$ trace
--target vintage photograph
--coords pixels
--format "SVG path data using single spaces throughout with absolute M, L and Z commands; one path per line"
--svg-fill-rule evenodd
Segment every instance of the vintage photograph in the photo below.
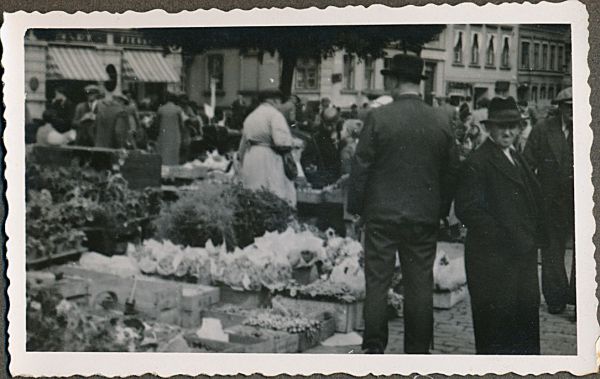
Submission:
M 274 25 L 113 27 L 27 27 L 22 38 L 22 164 L 24 171 L 22 268 L 24 353 L 101 353 L 179 353 L 217 354 L 224 363 L 228 353 L 358 356 L 362 355 L 547 356 L 578 357 L 578 323 L 576 246 L 580 246 L 575 204 L 575 187 L 574 140 L 578 127 L 573 110 L 589 106 L 588 99 L 574 92 L 574 30 L 570 22 L 488 22 L 484 17 L 480 23 L 354 23 L 346 25 Z

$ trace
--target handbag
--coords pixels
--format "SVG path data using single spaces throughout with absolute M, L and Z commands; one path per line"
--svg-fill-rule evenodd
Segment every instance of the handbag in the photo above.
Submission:
M 290 150 L 286 152 L 280 153 L 281 156 L 283 161 L 284 172 L 286 176 L 289 180 L 295 180 L 298 176 L 298 169 L 296 163 L 292 154 Z
M 273 144 L 269 144 L 251 140 L 247 140 L 247 143 L 251 146 L 255 146 L 257 145 L 270 147 L 273 151 L 280 155 L 282 158 L 284 173 L 289 180 L 294 181 L 298 176 L 298 169 L 295 160 L 289 147 L 278 146 Z

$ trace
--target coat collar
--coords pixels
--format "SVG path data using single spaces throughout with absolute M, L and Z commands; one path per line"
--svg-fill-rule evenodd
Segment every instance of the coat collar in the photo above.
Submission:
M 523 179 L 520 174 L 518 169 L 511 163 L 505 155 L 500 147 L 495 144 L 491 139 L 487 139 L 482 146 L 489 152 L 489 159 L 493 166 L 494 166 L 508 178 L 521 186 L 525 186 Z M 523 160 L 518 158 L 518 164 L 523 164 Z
M 421 96 L 419 94 L 413 93 L 403 93 L 405 94 L 401 94 L 394 97 L 394 101 L 402 100 L 407 99 L 417 99 L 422 100 Z

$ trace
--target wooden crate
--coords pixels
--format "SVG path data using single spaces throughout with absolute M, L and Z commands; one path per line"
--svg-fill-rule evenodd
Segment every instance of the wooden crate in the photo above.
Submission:
M 322 202 L 323 200 L 323 192 L 319 191 L 320 192 L 298 191 L 297 192 L 297 202 L 299 203 L 318 204 Z
M 294 353 L 298 352 L 300 338 L 300 334 L 293 334 L 282 331 L 278 331 L 250 326 L 242 325 L 237 325 L 227 329 L 226 332 L 234 334 L 247 335 L 251 335 L 257 338 L 265 339 L 270 342 L 263 344 L 264 349 L 263 353 Z
M 230 328 L 239 325 L 241 325 L 246 318 L 245 316 L 228 313 L 213 309 L 206 309 L 201 312 L 201 318 L 215 318 L 220 320 L 223 328 L 224 329 Z
M 139 276 L 134 297 L 136 310 L 142 314 L 155 319 L 160 318 L 161 314 L 167 311 L 179 308 L 181 296 L 181 285 L 175 282 L 171 282 L 144 276 Z M 110 293 L 117 302 L 120 307 L 124 307 L 125 302 L 129 296 L 134 282 L 134 277 L 121 277 L 113 274 L 84 269 L 76 266 L 61 266 L 54 269 L 58 272 L 62 272 L 65 275 L 87 279 L 91 281 L 90 290 L 90 304 L 93 305 L 99 297 Z M 168 316 L 161 316 L 172 321 L 173 315 Z
M 198 337 L 194 332 L 183 335 L 190 346 L 200 346 L 216 352 L 221 352 L 225 353 L 229 352 L 242 353 L 265 353 L 270 352 L 272 346 L 272 342 L 265 338 L 260 338 L 232 333 L 229 334 L 229 342 L 206 339 Z
M 433 300 L 434 308 L 441 309 L 449 309 L 458 303 L 466 299 L 468 295 L 468 290 L 466 284 L 457 289 L 452 291 L 434 291 Z
M 285 297 L 277 297 L 277 301 L 287 308 L 290 309 L 303 310 L 301 309 L 312 310 L 318 309 L 331 313 L 331 314 L 335 320 L 336 328 L 336 332 L 348 333 L 361 326 L 363 315 L 363 302 L 348 303 L 325 301 L 321 300 L 301 299 Z
M 181 316 L 180 321 L 180 325 L 185 328 L 192 328 L 199 327 L 201 323 L 203 311 L 207 309 L 212 305 L 218 303 L 220 295 L 219 288 L 203 285 L 182 283 L 182 292 L 180 308 Z
M 337 190 L 327 191 L 323 191 L 323 202 L 329 203 L 342 204 L 344 203 L 345 195 L 344 191 L 341 189 L 335 189 Z
M 226 285 L 219 285 L 220 293 L 220 302 L 225 303 L 238 305 L 243 308 L 256 308 L 269 307 L 271 303 L 271 295 L 267 290 L 255 291 L 242 291 L 233 289 Z
M 324 317 L 320 322 L 320 326 L 318 331 L 315 335 L 311 335 L 307 332 L 299 333 L 299 339 L 298 352 L 303 352 L 311 348 L 317 346 L 321 342 L 332 336 L 335 332 L 336 328 L 336 320 L 330 314 L 326 314 L 330 317 Z

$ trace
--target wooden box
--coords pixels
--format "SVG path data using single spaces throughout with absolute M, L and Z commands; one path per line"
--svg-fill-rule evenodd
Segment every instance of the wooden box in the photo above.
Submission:
M 266 339 L 268 342 L 263 345 L 264 350 L 263 353 L 298 353 L 300 336 L 299 334 L 293 334 L 282 331 L 278 331 L 250 326 L 238 325 L 225 330 L 229 333 L 244 335 L 250 335 L 256 338 Z
M 227 353 L 227 352 L 240 353 L 269 353 L 272 349 L 272 342 L 265 338 L 261 338 L 245 335 L 230 333 L 228 342 L 208 339 L 198 337 L 195 333 L 187 333 L 184 337 L 189 345 L 193 346 L 206 348 L 213 351 Z
M 243 291 L 234 289 L 226 285 L 219 286 L 220 292 L 220 302 L 238 305 L 243 308 L 256 308 L 269 307 L 271 303 L 271 295 L 267 290 L 253 291 Z
M 179 283 L 166 281 L 140 275 L 138 278 L 134 297 L 135 301 L 135 309 L 142 314 L 155 319 L 158 319 L 164 311 L 178 309 L 172 313 L 179 313 L 179 307 L 181 296 L 181 287 Z M 124 307 L 125 303 L 131 292 L 134 281 L 134 277 L 123 277 L 112 274 L 85 269 L 75 266 L 59 266 L 55 270 L 71 277 L 77 277 L 90 280 L 90 305 L 95 306 L 102 296 L 110 295 L 117 303 L 120 307 Z M 163 315 L 163 322 L 168 322 L 173 319 L 173 316 L 168 316 Z
M 241 325 L 246 318 L 245 316 L 229 313 L 223 312 L 218 310 L 210 309 L 206 309 L 201 312 L 201 318 L 215 318 L 220 320 L 223 328 L 224 329 L 230 328 L 239 325 Z
M 202 312 L 214 304 L 219 303 L 219 288 L 208 286 L 183 283 L 182 286 L 182 292 L 180 308 L 181 316 L 180 321 L 180 325 L 185 328 L 195 328 L 201 326 Z
M 457 289 L 452 291 L 434 291 L 433 300 L 434 308 L 441 309 L 449 309 L 458 303 L 466 299 L 468 295 L 468 290 L 466 284 Z
M 329 312 L 335 320 L 336 332 L 347 333 L 361 327 L 363 316 L 363 302 L 348 303 L 306 299 L 300 299 L 285 297 L 277 297 L 277 301 L 285 307 L 289 309 L 293 309 L 300 310 L 305 309 L 309 312 L 319 310 Z

